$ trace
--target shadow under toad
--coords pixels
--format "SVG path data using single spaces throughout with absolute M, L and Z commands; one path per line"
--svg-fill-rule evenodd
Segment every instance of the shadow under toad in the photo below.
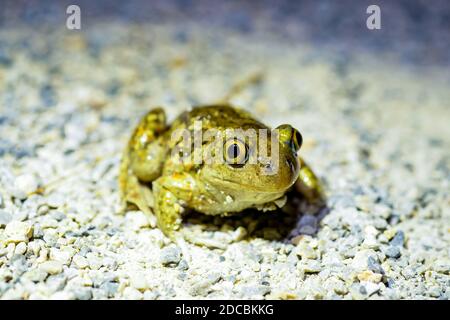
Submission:
M 326 204 L 310 204 L 303 198 L 297 194 L 289 193 L 286 205 L 282 208 L 277 210 L 262 212 L 255 209 L 247 209 L 242 212 L 227 216 L 212 216 L 199 213 L 194 211 L 186 213 L 183 219 L 183 227 L 189 229 L 196 229 L 203 234 L 200 235 L 214 237 L 215 232 L 233 233 L 239 230 L 245 230 L 245 234 L 237 240 L 260 238 L 271 241 L 287 242 L 291 242 L 293 238 L 302 235 L 306 235 L 315 236 L 319 229 L 320 222 L 330 211 Z

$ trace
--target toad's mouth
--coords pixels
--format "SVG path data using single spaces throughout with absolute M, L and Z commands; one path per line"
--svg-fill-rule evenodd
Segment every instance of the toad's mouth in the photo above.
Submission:
M 273 186 L 250 184 L 246 184 L 239 181 L 232 180 L 227 178 L 219 177 L 221 176 L 210 175 L 209 177 L 205 177 L 206 182 L 207 181 L 216 187 L 223 189 L 244 192 L 243 190 L 263 194 L 279 194 L 285 192 L 290 186 L 286 188 L 274 188 Z

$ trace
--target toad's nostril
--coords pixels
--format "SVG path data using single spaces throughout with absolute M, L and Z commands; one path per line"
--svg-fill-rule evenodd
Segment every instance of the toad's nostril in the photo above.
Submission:
M 270 161 L 262 162 L 260 165 L 265 176 L 266 175 L 272 175 L 274 172 L 274 166 L 272 162 L 272 161 L 268 160 Z

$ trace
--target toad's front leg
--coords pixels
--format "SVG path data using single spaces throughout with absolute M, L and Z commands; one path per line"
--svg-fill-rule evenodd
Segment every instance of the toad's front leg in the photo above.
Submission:
M 301 157 L 300 160 L 300 169 L 299 176 L 295 184 L 295 189 L 299 192 L 311 203 L 315 204 L 324 205 L 325 203 L 325 198 L 322 186 L 318 178 L 309 166 L 304 161 Z
M 158 227 L 162 230 L 164 234 L 173 240 L 175 240 L 177 234 L 181 227 L 182 219 L 182 214 L 184 210 L 184 207 L 191 207 L 198 197 L 202 192 L 201 187 L 196 179 L 190 173 L 174 173 L 170 175 L 162 176 L 153 182 L 153 192 L 155 200 L 155 205 L 154 209 L 157 220 Z
M 147 113 L 140 121 L 135 129 L 123 154 L 121 161 L 119 176 L 119 184 L 122 203 L 122 207 L 121 211 L 125 211 L 128 203 L 132 203 L 145 213 L 151 216 L 151 211 L 149 207 L 152 207 L 153 199 L 149 189 L 145 183 L 153 181 L 161 175 L 165 157 L 168 151 L 166 146 L 161 138 L 167 129 L 166 124 L 166 117 L 162 108 L 155 108 Z
M 204 240 L 189 232 L 181 230 L 183 208 L 186 207 L 203 212 L 212 212 L 223 199 L 216 197 L 216 192 L 197 179 L 192 175 L 188 173 L 175 173 L 171 175 L 161 177 L 153 183 L 153 192 L 155 199 L 155 205 L 154 209 L 157 220 L 157 224 L 164 234 L 180 246 L 185 246 L 185 240 L 193 244 L 215 247 L 215 245 L 209 244 Z M 186 249 L 182 249 L 185 256 L 189 255 Z
M 174 235 L 181 227 L 183 208 L 182 206 L 183 202 L 167 185 L 167 179 L 164 177 L 156 180 L 153 184 L 153 192 L 155 199 L 154 210 L 157 220 L 157 224 L 160 229 L 165 235 L 174 240 Z

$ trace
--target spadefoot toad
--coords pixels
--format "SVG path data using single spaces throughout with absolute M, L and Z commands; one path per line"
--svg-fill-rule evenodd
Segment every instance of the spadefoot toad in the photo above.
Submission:
M 124 203 L 133 203 L 142 211 L 155 214 L 158 226 L 164 234 L 173 239 L 180 228 L 184 209 L 189 208 L 205 214 L 214 215 L 228 215 L 249 208 L 272 210 L 283 205 L 286 192 L 295 186 L 297 190 L 309 199 L 313 201 L 321 197 L 321 189 L 318 180 L 312 171 L 298 155 L 302 142 L 302 135 L 288 124 L 280 125 L 274 131 L 255 119 L 247 112 L 227 104 L 196 107 L 183 113 L 170 124 L 166 124 L 166 116 L 163 108 L 155 108 L 146 114 L 135 129 L 122 158 L 120 177 L 120 189 Z M 252 131 L 253 135 L 241 135 Z

